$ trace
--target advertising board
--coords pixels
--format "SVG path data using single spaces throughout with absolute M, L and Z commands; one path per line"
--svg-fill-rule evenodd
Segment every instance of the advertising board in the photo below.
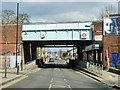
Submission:
M 105 18 L 104 21 L 104 28 L 103 32 L 104 30 L 103 34 L 106 35 L 116 35 L 120 34 L 120 18 Z

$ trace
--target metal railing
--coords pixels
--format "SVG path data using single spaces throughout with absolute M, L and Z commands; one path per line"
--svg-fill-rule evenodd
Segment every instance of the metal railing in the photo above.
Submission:
M 92 72 L 93 72 L 102 76 L 103 74 L 103 65 L 97 63 L 91 62 L 87 62 L 87 69 Z

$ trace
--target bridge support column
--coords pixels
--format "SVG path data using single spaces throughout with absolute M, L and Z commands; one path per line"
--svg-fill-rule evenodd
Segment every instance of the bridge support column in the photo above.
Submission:
M 31 45 L 32 51 L 31 49 L 32 53 L 32 60 L 36 60 L 37 59 L 36 46 L 32 44 Z
M 30 50 L 30 60 L 32 61 L 33 60 L 32 57 L 32 49 L 31 44 L 29 44 Z
M 86 52 L 87 56 L 87 61 L 89 61 L 89 52 Z
M 80 47 L 77 47 L 77 52 L 78 56 L 77 57 L 79 61 L 80 59 Z
M 83 58 L 82 47 L 78 46 L 77 48 L 78 60 L 83 60 Z
M 24 55 L 25 63 L 29 61 L 30 61 L 30 47 L 28 43 L 24 43 L 23 46 L 24 51 Z

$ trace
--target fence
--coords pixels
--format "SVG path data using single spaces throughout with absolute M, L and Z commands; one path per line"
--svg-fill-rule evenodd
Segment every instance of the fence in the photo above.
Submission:
M 96 73 L 100 75 L 103 75 L 103 65 L 97 63 L 91 62 L 87 62 L 87 68 L 88 70 Z
M 6 60 L 5 60 L 5 56 L 0 56 L 0 68 L 5 68 L 5 63 L 6 61 L 6 67 L 8 68 L 12 68 L 16 67 L 16 56 L 6 56 Z M 22 57 L 21 56 L 17 56 L 17 63 L 18 61 L 20 67 L 21 64 L 21 59 Z
M 3 68 L 8 67 L 6 68 L 10 67 L 10 56 L 5 56 L 7 57 L 3 56 L 0 56 L 0 68 Z M 5 65 L 5 63 L 6 63 L 6 64 Z

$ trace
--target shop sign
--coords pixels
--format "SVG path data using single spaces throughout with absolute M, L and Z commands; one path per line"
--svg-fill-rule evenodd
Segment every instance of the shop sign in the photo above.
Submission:
M 96 35 L 95 37 L 95 41 L 102 41 L 102 35 Z

